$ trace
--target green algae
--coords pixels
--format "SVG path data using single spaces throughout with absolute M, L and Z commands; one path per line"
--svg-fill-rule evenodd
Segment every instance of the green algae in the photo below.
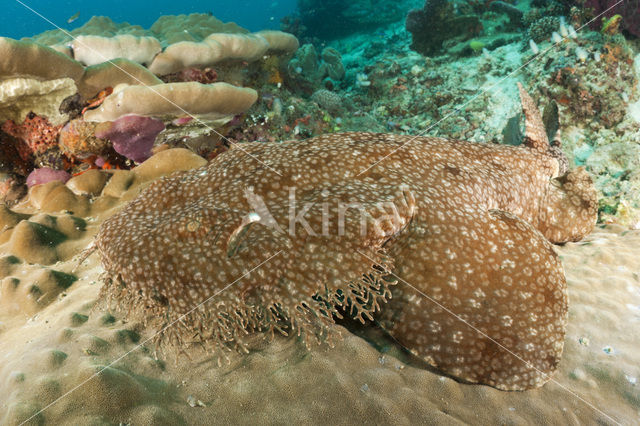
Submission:
M 67 240 L 67 236 L 60 232 L 54 229 L 44 225 L 37 223 L 28 221 L 28 223 L 31 227 L 36 237 L 41 244 L 51 246 L 56 246 Z
M 100 322 L 104 325 L 110 325 L 115 323 L 116 319 L 114 316 L 107 312 L 100 318 Z
M 123 329 L 117 331 L 116 335 L 119 343 L 135 343 L 139 342 L 140 338 L 140 336 L 138 332 L 131 330 Z
M 74 312 L 71 317 L 71 324 L 76 327 L 81 325 L 87 322 L 89 316 L 75 312 Z
M 51 269 L 51 273 L 57 285 L 62 288 L 65 289 L 69 288 L 78 278 L 74 275 L 65 273 L 60 271 L 52 270 Z
M 52 350 L 50 353 L 50 364 L 54 367 L 58 367 L 62 365 L 67 358 L 68 356 L 65 352 L 58 350 Z

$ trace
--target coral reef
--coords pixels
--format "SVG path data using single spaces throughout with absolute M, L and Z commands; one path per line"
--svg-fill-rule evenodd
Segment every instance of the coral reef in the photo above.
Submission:
M 163 16 L 147 30 L 127 24 L 115 24 L 107 17 L 94 17 L 82 27 L 76 29 L 70 33 L 54 30 L 31 38 L 35 41 L 58 49 L 61 43 L 71 42 L 73 48 L 66 53 L 86 65 L 97 65 L 114 59 L 125 60 L 144 65 L 155 74 L 162 75 L 178 72 L 184 68 L 195 67 L 202 68 L 227 61 L 255 61 L 262 58 L 265 53 L 284 55 L 294 52 L 298 46 L 298 41 L 294 36 L 280 31 L 262 31 L 252 34 L 233 23 L 226 24 L 207 14 L 191 14 L 193 15 Z M 74 36 L 72 41 L 68 35 Z
M 38 42 L 0 38 L 0 122 L 4 144 L 1 155 L 3 170 L 12 175 L 4 194 L 18 194 L 11 189 L 20 184 L 34 167 L 47 167 L 74 174 L 93 168 L 129 167 L 148 158 L 158 133 L 174 121 L 195 116 L 201 128 L 190 133 L 170 128 L 161 140 L 171 142 L 179 138 L 184 146 L 198 145 L 199 152 L 206 156 L 218 152 L 219 144 L 189 143 L 190 137 L 199 138 L 205 128 L 207 134 L 243 113 L 255 103 L 258 95 L 254 89 L 242 87 L 246 84 L 281 84 L 285 61 L 299 47 L 295 36 L 278 31 L 263 31 L 252 34 L 234 24 L 225 24 L 209 15 L 162 17 L 148 30 L 126 24 L 116 24 L 106 17 L 95 17 L 70 35 L 58 29 L 32 38 Z M 157 125 L 153 132 L 141 132 L 145 137 L 123 139 L 110 132 L 125 121 L 126 114 L 149 118 L 141 121 L 151 123 L 155 119 L 163 119 L 162 129 Z M 340 68 L 339 56 L 328 49 L 327 60 L 333 76 L 345 73 Z M 267 68 L 270 75 L 260 75 Z M 94 122 L 106 123 L 97 127 Z M 128 135 L 136 132 L 129 128 Z
M 101 93 L 109 94 L 107 89 L 116 87 L 119 85 L 138 85 L 151 86 L 162 84 L 163 80 L 160 79 L 143 66 L 139 64 L 126 59 L 117 58 L 110 61 L 87 67 L 80 82 L 79 93 L 85 100 L 97 98 Z
M 76 86 L 80 79 L 84 70 L 82 65 L 51 49 L 38 44 L 18 41 L 0 37 L 0 112 L 0 123 L 9 120 L 20 122 L 30 113 L 44 116 L 56 125 L 62 124 L 66 119 L 65 115 L 59 112 L 58 107 L 63 100 L 77 91 Z
M 164 46 L 184 41 L 200 41 L 212 33 L 235 33 L 244 34 L 250 32 L 234 23 L 224 23 L 210 14 L 200 13 L 185 15 L 170 15 L 160 16 L 157 20 L 149 29 L 145 29 L 138 25 L 131 25 L 127 23 L 115 23 L 107 16 L 94 16 L 82 26 L 71 31 L 51 30 L 32 37 L 30 39 L 44 45 L 59 46 L 72 41 L 72 37 L 85 36 L 115 37 L 119 35 L 131 35 L 141 37 L 153 37 L 159 40 Z
M 19 122 L 29 113 L 41 115 L 50 119 L 54 123 L 59 124 L 64 122 L 66 118 L 64 114 L 60 114 L 58 108 L 64 100 L 76 93 L 76 85 L 72 79 L 67 78 L 45 81 L 29 78 L 16 78 L 3 81 L 0 85 L 0 120 L 11 120 Z
M 635 134 L 639 121 L 632 113 L 633 97 L 637 97 L 640 78 L 639 68 L 635 65 L 638 55 L 634 48 L 619 35 L 612 38 L 595 31 L 581 37 L 565 42 L 558 54 L 550 57 L 543 63 L 532 63 L 526 72 L 529 76 L 544 75 L 548 76 L 537 84 L 541 100 L 554 100 L 560 108 L 560 122 L 562 129 L 563 149 L 571 164 L 584 165 L 593 177 L 599 192 L 600 208 L 600 221 L 613 221 L 632 226 L 638 222 L 640 205 L 637 197 L 639 181 L 634 173 L 634 155 L 621 155 L 624 150 L 627 154 L 635 152 L 635 144 L 631 135 Z M 588 60 L 581 60 L 576 53 L 582 48 Z
M 197 82 L 180 82 L 176 83 L 168 83 L 155 86 L 134 85 L 123 87 L 105 98 L 98 108 L 87 111 L 84 115 L 85 120 L 96 122 L 114 121 L 124 116 L 133 114 L 140 116 L 162 118 L 172 120 L 178 117 L 193 116 L 214 121 L 227 122 L 234 116 L 247 110 L 257 99 L 257 93 L 254 89 L 236 87 L 227 83 L 202 84 Z
M 171 82 L 188 82 L 193 81 L 205 84 L 210 84 L 216 82 L 218 78 L 217 72 L 211 68 L 207 67 L 203 69 L 195 68 L 186 68 L 174 74 L 167 74 L 163 76 L 163 81 L 168 83 Z
M 261 33 L 251 34 L 235 34 L 215 33 L 211 34 L 201 42 L 181 42 L 173 44 L 164 49 L 160 54 L 156 55 L 149 67 L 152 72 L 159 75 L 170 74 L 189 67 L 205 67 L 229 60 L 253 62 L 261 58 L 269 51 L 294 52 L 298 47 L 297 39 L 293 36 L 282 32 L 266 31 Z
M 336 50 L 330 47 L 328 47 L 322 50 L 321 56 L 324 63 L 321 68 L 323 68 L 326 70 L 326 74 L 333 80 L 342 80 L 345 74 L 345 70 L 340 53 Z
M 33 113 L 29 113 L 22 123 L 16 124 L 10 119 L 3 123 L 0 129 L 7 134 L 13 136 L 16 142 L 14 145 L 22 161 L 16 163 L 17 168 L 11 170 L 19 173 L 24 171 L 23 163 L 32 163 L 37 166 L 59 168 L 64 167 L 65 161 L 61 154 L 57 144 L 58 135 L 60 131 L 61 125 L 54 126 L 45 118 L 38 116 Z
M 399 25 L 389 27 L 374 37 L 355 35 L 329 44 L 341 53 L 346 71 L 344 81 L 330 89 L 341 95 L 350 113 L 332 117 L 324 131 L 336 128 L 354 130 L 368 129 L 398 131 L 412 134 L 431 133 L 483 142 L 504 143 L 501 131 L 514 116 L 513 80 L 535 82 L 534 96 L 542 104 L 554 100 L 560 106 L 563 131 L 562 148 L 573 165 L 584 165 L 595 181 L 601 201 L 600 220 L 635 226 L 640 222 L 640 204 L 637 200 L 638 185 L 632 159 L 614 153 L 620 149 L 635 152 L 631 136 L 636 133 L 638 71 L 634 65 L 638 52 L 633 40 L 625 40 L 626 32 L 613 35 L 602 33 L 600 22 L 595 32 L 584 28 L 577 33 L 573 32 L 590 19 L 587 10 L 556 3 L 540 2 L 529 9 L 516 5 L 525 11 L 522 24 L 533 32 L 511 27 L 506 16 L 487 11 L 484 5 L 457 8 L 457 13 L 478 15 L 483 28 L 479 35 L 467 40 L 457 37 L 444 41 L 441 49 L 431 57 L 424 58 L 408 50 L 411 39 Z M 540 56 L 535 58 L 528 44 L 534 32 Z M 312 127 L 300 126 L 301 135 L 316 134 Z M 311 107 L 304 110 L 311 115 L 310 124 L 319 118 Z M 310 93 L 324 87 L 316 85 Z M 608 143 L 618 147 L 607 148 Z
M 112 37 L 105 37 L 93 35 L 80 35 L 74 38 L 71 43 L 71 47 L 74 59 L 87 66 L 99 64 L 113 59 L 120 58 L 125 59 L 148 66 L 162 49 L 160 42 L 153 37 L 139 37 L 129 34 L 120 34 Z

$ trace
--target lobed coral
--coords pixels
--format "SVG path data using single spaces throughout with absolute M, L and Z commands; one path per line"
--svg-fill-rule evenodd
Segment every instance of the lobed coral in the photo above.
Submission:
M 225 122 L 234 116 L 247 110 L 257 100 L 257 92 L 249 88 L 242 88 L 220 82 L 207 85 L 195 82 L 178 82 L 162 84 L 155 86 L 134 85 L 121 88 L 105 98 L 98 108 L 87 111 L 84 115 L 84 120 L 98 122 L 114 121 L 127 115 L 132 115 L 162 118 L 171 120 L 189 115 L 211 120 Z
M 218 74 L 214 69 L 207 67 L 203 69 L 191 67 L 193 68 L 186 68 L 178 72 L 171 74 L 167 74 L 162 77 L 164 82 L 188 82 L 193 81 L 205 84 L 210 84 L 216 82 L 218 79 Z

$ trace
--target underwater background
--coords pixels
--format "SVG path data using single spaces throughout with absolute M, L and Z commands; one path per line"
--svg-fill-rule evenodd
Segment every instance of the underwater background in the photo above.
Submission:
M 3 13 L 0 17 L 0 25 L 2 36 L 16 38 L 26 37 L 52 29 L 52 24 L 28 9 L 32 9 L 64 29 L 71 30 L 84 24 L 93 16 L 108 16 L 117 22 L 128 22 L 148 28 L 159 16 L 195 13 L 210 13 L 224 21 L 234 21 L 245 28 L 255 31 L 262 29 L 279 29 L 281 18 L 291 13 L 295 7 L 295 0 L 242 0 L 231 2 L 188 0 L 179 2 L 169 1 L 158 1 L 154 2 L 135 0 L 114 0 L 107 2 L 89 2 L 78 0 L 51 1 L 41 0 L 28 1 L 20 3 L 12 0 L 5 3 Z M 69 22 L 77 13 L 78 17 Z
M 640 40 L 640 0 L 387 0 L 115 1 L 105 2 L 5 0 L 0 18 L 0 424 L 335 424 L 637 424 L 640 416 Z M 315 203 L 323 200 L 319 182 L 332 173 L 347 176 L 336 197 L 398 201 L 387 189 L 369 188 L 359 176 L 428 185 L 435 195 L 427 213 L 443 223 L 416 233 L 415 203 L 403 193 L 398 216 L 407 221 L 387 234 L 409 247 L 392 260 L 378 237 L 359 247 L 381 249 L 363 269 L 350 250 L 360 239 L 306 240 L 309 253 L 275 264 L 277 236 L 256 232 L 255 216 L 234 217 L 245 208 L 263 212 L 252 191 L 262 195 L 278 220 L 289 212 L 280 167 Z M 532 348 L 527 355 L 542 366 L 534 373 L 506 374 L 513 365 L 482 353 L 430 356 L 441 351 L 440 341 L 486 341 L 461 338 L 455 322 L 418 321 L 444 289 L 459 304 L 458 291 L 474 291 L 468 316 L 494 331 L 513 326 L 518 338 L 503 345 Z M 493 197 L 510 201 L 535 191 L 521 182 L 540 178 L 543 183 L 563 190 L 559 204 L 576 210 L 516 204 L 513 214 L 563 218 L 563 225 L 551 230 L 518 221 L 529 239 L 490 227 L 479 231 L 478 248 L 465 237 L 476 234 L 475 208 Z M 502 293 L 482 287 L 461 256 L 472 251 L 469 262 L 503 274 L 505 289 L 513 283 L 528 287 L 506 301 L 522 323 L 488 308 Z M 385 274 L 398 265 L 412 265 L 423 298 L 391 291 L 407 287 Z M 456 148 L 456 144 L 509 153 L 541 146 L 547 157 L 505 155 L 500 162 Z M 183 314 L 188 303 L 204 298 L 214 294 L 213 304 L 193 315 Z M 196 289 L 167 276 L 214 277 Z M 224 293 L 240 271 L 258 280 Z M 331 294 L 319 269 L 336 274 L 337 291 Z M 544 315 L 551 319 L 547 327 L 526 328 L 521 324 Z M 417 145 L 411 155 L 394 157 L 396 145 Z M 432 285 L 446 265 L 453 279 L 440 286 Z M 382 145 L 385 155 L 357 148 L 357 143 Z M 502 264 L 489 257 L 498 246 L 508 259 Z M 417 244 L 425 236 L 442 235 L 434 246 Z M 538 282 L 557 284 L 549 294 L 537 287 Z M 208 245 L 212 230 L 225 249 Z M 442 169 L 456 178 L 433 178 Z M 229 209 L 210 206 L 229 201 Z M 520 254 L 517 266 L 507 256 Z M 487 167 L 473 175 L 477 163 Z

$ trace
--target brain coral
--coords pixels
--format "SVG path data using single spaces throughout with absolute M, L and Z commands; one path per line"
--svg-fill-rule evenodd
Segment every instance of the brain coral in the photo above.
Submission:
M 509 390 L 521 390 L 541 386 L 555 369 L 561 356 L 567 319 L 567 294 L 563 270 L 550 242 L 578 240 L 591 231 L 596 221 L 595 188 L 582 168 L 559 175 L 558 150 L 551 150 L 539 114 L 529 95 L 521 91 L 527 127 L 523 146 L 486 145 L 438 138 L 364 133 L 330 134 L 300 142 L 243 144 L 243 149 L 233 148 L 197 170 L 175 174 L 154 183 L 136 199 L 101 225 L 96 244 L 109 277 L 102 291 L 124 304 L 151 314 L 158 325 L 173 325 L 166 330 L 181 345 L 201 341 L 220 349 L 246 349 L 246 336 L 253 332 L 296 334 L 323 340 L 334 317 L 346 314 L 364 321 L 378 314 L 384 328 L 398 341 L 433 366 L 461 380 Z

